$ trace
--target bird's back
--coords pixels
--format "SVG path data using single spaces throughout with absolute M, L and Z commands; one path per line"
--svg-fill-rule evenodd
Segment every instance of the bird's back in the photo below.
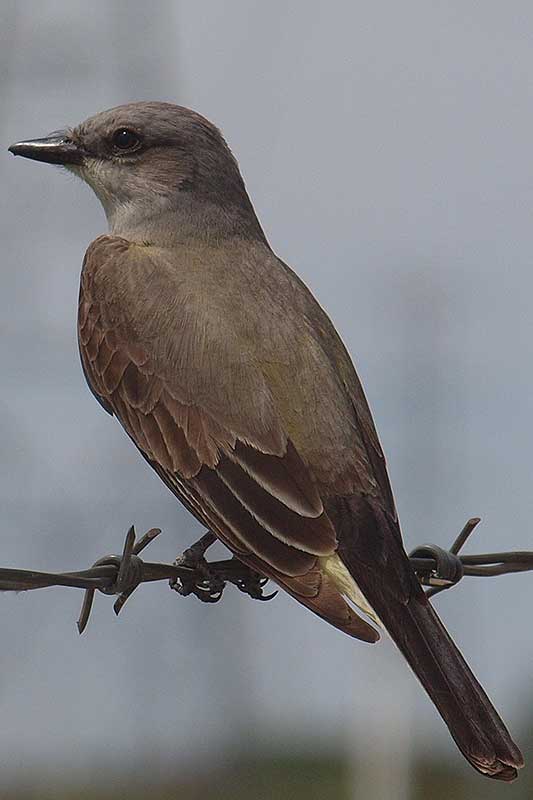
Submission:
M 198 243 L 166 248 L 130 243 L 113 236 L 98 238 L 89 249 L 82 277 L 82 300 L 97 302 L 118 327 L 128 328 L 129 341 L 138 337 L 138 343 L 149 350 L 158 372 L 179 385 L 185 399 L 201 405 L 234 426 L 257 426 L 258 436 L 264 428 L 279 429 L 293 441 L 304 462 L 313 465 L 314 476 L 323 494 L 379 493 L 379 476 L 375 477 L 369 447 L 374 449 L 381 465 L 382 456 L 370 413 L 350 359 L 332 323 L 302 281 L 262 242 L 244 245 L 239 240 L 213 244 Z M 359 420 L 353 404 L 362 398 L 363 404 Z

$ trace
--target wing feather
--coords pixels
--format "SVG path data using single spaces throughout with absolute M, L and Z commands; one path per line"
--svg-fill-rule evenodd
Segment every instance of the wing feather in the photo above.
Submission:
M 110 237 L 100 237 L 87 251 L 80 292 L 79 343 L 84 372 L 93 393 L 117 418 L 150 464 L 184 505 L 248 565 L 273 579 L 305 605 L 344 631 L 367 641 L 375 641 L 379 635 L 349 607 L 328 577 L 322 573 L 317 558 L 333 554 L 337 546 L 335 531 L 325 509 L 313 475 L 284 429 L 260 369 L 251 361 L 245 348 L 230 348 L 225 338 L 209 339 L 209 325 L 186 307 L 180 317 L 175 307 L 171 316 L 157 319 L 158 296 L 163 290 L 153 282 L 154 269 L 144 270 L 144 248 Z M 242 395 L 230 388 L 242 387 Z
M 238 442 L 229 456 L 235 461 L 256 481 L 266 490 L 276 495 L 291 510 L 305 517 L 317 517 L 321 515 L 323 510 L 323 505 L 315 483 L 310 478 L 309 474 L 290 439 L 287 446 L 284 458 L 260 453 L 255 448 L 248 446 L 242 442 Z
M 227 458 L 222 458 L 217 467 L 217 473 L 227 487 L 242 505 L 267 531 L 280 540 L 319 556 L 331 555 L 337 545 L 335 533 L 327 515 L 323 513 L 317 517 L 304 517 L 287 507 L 279 497 L 268 491 L 236 463 Z

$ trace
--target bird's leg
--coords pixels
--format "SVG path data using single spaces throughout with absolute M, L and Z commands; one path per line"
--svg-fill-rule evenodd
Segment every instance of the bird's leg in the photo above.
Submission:
M 235 557 L 226 560 L 214 562 L 207 562 L 205 558 L 206 551 L 218 539 L 210 530 L 195 543 L 183 552 L 174 562 L 176 566 L 185 567 L 190 570 L 190 574 L 170 581 L 170 587 L 183 596 L 193 594 L 204 602 L 217 602 L 221 597 L 226 583 L 231 583 L 254 599 L 261 600 L 271 600 L 278 592 L 267 595 L 263 595 L 263 588 L 269 579 L 250 568 Z
M 205 553 L 210 546 L 215 543 L 216 537 L 211 531 L 207 531 L 200 539 L 184 551 L 174 562 L 176 566 L 190 568 L 190 575 L 170 580 L 170 587 L 183 596 L 193 594 L 204 602 L 217 602 L 221 597 L 226 582 L 210 567 L 205 558 Z
M 217 541 L 217 537 L 211 531 L 207 531 L 200 539 L 184 551 L 175 561 L 176 565 L 190 567 L 194 569 L 199 565 L 205 562 L 205 554 L 209 547 L 210 547 Z

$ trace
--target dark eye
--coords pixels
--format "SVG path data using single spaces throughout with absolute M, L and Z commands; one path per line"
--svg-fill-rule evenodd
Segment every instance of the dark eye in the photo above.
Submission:
M 115 131 L 112 138 L 113 147 L 120 151 L 131 151 L 137 149 L 141 143 L 140 136 L 127 128 L 120 128 Z

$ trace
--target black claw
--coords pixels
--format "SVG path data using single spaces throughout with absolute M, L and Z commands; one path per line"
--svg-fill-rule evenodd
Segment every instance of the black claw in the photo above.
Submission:
M 268 583 L 269 579 L 266 577 L 252 570 L 248 570 L 246 574 L 238 577 L 234 582 L 234 583 L 240 591 L 247 594 L 254 599 L 262 601 L 267 601 L 272 599 L 277 595 L 277 590 L 268 595 L 264 595 L 263 590 L 264 586 Z
M 210 571 L 207 562 L 204 564 L 198 565 L 196 571 L 191 569 L 191 576 L 183 577 L 170 581 L 171 588 L 183 596 L 193 595 L 203 602 L 214 603 L 219 601 L 222 596 L 225 584 L 216 573 Z M 183 566 L 182 562 L 179 566 Z
M 229 560 L 210 563 L 205 560 L 205 552 L 217 539 L 209 530 L 200 540 L 187 549 L 174 562 L 178 567 L 190 569 L 190 575 L 170 580 L 170 587 L 183 596 L 193 595 L 204 602 L 218 602 L 227 583 L 232 583 L 242 592 L 257 600 L 266 601 L 273 599 L 276 595 L 277 591 L 265 596 L 263 590 L 269 579 L 249 568 L 235 557 Z
M 277 596 L 279 590 L 275 590 L 275 591 L 268 595 L 263 595 L 253 598 L 261 601 L 267 601 L 271 600 Z

